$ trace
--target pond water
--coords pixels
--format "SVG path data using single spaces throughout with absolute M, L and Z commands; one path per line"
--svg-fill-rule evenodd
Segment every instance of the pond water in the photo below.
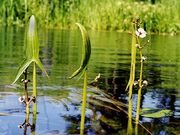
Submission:
M 52 29 L 39 29 L 40 53 L 41 59 L 50 77 L 48 80 L 38 69 L 38 106 L 37 120 L 35 124 L 35 131 L 31 134 L 42 135 L 79 134 L 79 127 L 81 111 L 81 96 L 83 80 L 82 77 L 78 82 L 76 79 L 68 80 L 67 77 L 71 75 L 77 68 L 81 60 L 81 36 L 78 30 L 73 31 Z M 94 32 L 90 31 L 90 35 L 92 46 L 92 53 L 88 70 L 88 82 L 91 83 L 98 74 L 102 74 L 100 80 L 95 87 L 89 84 L 88 91 L 89 94 L 88 99 L 89 103 L 87 107 L 85 127 L 85 133 L 90 135 L 95 134 L 126 134 L 127 130 L 127 115 L 119 111 L 110 101 L 121 101 L 127 105 L 127 92 L 125 90 L 129 77 L 130 65 L 131 35 L 126 33 L 110 32 Z M 140 121 L 153 135 L 159 135 L 180 134 L 180 36 L 161 36 L 153 35 L 146 38 L 150 39 L 150 43 L 144 48 L 143 52 L 147 59 L 144 66 L 143 76 L 148 82 L 148 86 L 143 88 L 141 106 L 142 108 L 163 109 L 168 109 L 172 111 L 173 115 L 160 118 L 154 118 L 140 117 Z M 23 85 L 19 82 L 15 85 L 10 85 L 15 77 L 15 74 L 23 58 L 24 28 L 12 28 L 1 27 L 0 32 L 0 120 L 0 135 L 19 135 L 32 133 L 29 126 L 26 131 L 17 127 L 24 122 L 26 116 L 25 111 L 25 106 L 18 102 L 18 98 L 23 95 Z M 135 116 L 135 112 L 137 97 L 137 88 L 135 88 L 133 93 L 133 116 Z M 137 64 L 136 80 L 139 75 L 139 61 Z M 138 134 L 148 134 L 145 130 L 140 129 Z M 30 123 L 32 123 L 33 115 L 30 113 Z M 31 82 L 28 88 L 31 93 L 32 89 Z M 31 80 L 31 67 L 29 70 L 29 77 Z M 102 98 L 94 98 L 100 96 Z M 108 98 L 110 100 L 107 105 Z M 102 97 L 103 94 L 107 96 Z

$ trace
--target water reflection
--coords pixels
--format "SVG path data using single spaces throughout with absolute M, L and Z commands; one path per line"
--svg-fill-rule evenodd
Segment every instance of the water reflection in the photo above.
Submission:
M 38 111 L 36 125 L 36 130 L 35 134 L 62 134 L 79 133 L 80 104 L 81 90 L 82 80 L 77 81 L 73 80 L 67 80 L 66 78 L 76 69 L 80 62 L 81 54 L 80 55 L 81 49 L 77 44 L 81 43 L 81 35 L 76 31 L 71 31 L 65 30 L 61 31 L 51 29 L 53 30 L 40 30 L 40 36 L 41 49 L 40 56 L 50 76 L 49 80 L 42 76 L 40 71 L 38 71 L 39 76 L 38 83 L 39 94 L 38 105 Z M 147 78 L 150 85 L 142 90 L 141 108 L 170 109 L 173 111 L 173 116 L 157 119 L 147 118 L 140 116 L 140 122 L 155 134 L 177 134 L 180 132 L 178 128 L 180 121 L 180 90 L 179 92 L 180 84 L 180 47 L 180 37 L 158 36 L 151 36 L 151 45 L 147 46 L 144 53 L 147 55 L 147 61 L 144 66 L 144 78 Z M 123 103 L 127 103 L 127 95 L 125 88 L 129 77 L 130 59 L 130 48 L 131 40 L 129 35 L 115 32 L 90 32 L 90 36 L 92 40 L 92 56 L 89 64 L 89 82 L 92 82 L 96 76 L 100 73 L 101 77 L 97 87 L 110 96 L 112 100 L 122 101 Z M 23 131 L 16 126 L 24 121 L 25 113 L 25 108 L 19 104 L 17 100 L 23 89 L 18 83 L 16 88 L 7 86 L 9 84 L 13 81 L 18 65 L 21 62 L 23 55 L 22 51 L 24 39 L 24 28 L 10 28 L 4 27 L 0 29 L 0 55 L 1 53 L 0 62 L 0 114 L 6 113 L 7 115 L 0 116 L 0 134 L 6 134 L 10 135 L 19 134 L 23 134 Z M 108 134 L 112 133 L 117 134 L 125 134 L 127 131 L 127 117 L 126 113 L 120 111 L 113 105 L 109 103 L 94 99 L 99 105 L 92 103 L 89 104 L 86 119 L 87 119 L 85 132 L 88 134 Z M 133 116 L 135 116 L 136 103 L 137 99 L 137 90 L 135 87 L 132 101 L 133 99 Z M 144 130 L 140 128 L 139 130 L 139 134 L 144 134 Z M 17 93 L 3 93 L 8 91 L 19 92 Z M 32 114 L 30 114 L 30 123 L 32 123 Z M 94 87 L 87 90 L 94 91 Z M 140 71 L 136 71 L 137 76 Z M 30 134 L 30 129 L 26 131 Z M 107 104 L 111 108 L 107 108 Z
M 30 113 L 26 113 L 25 119 L 23 123 L 17 126 L 21 129 L 23 129 L 23 134 L 25 135 L 29 134 L 27 131 L 29 127 L 31 135 L 35 135 L 36 123 L 37 112 L 34 112 L 33 110 L 32 115 L 32 125 L 30 122 Z

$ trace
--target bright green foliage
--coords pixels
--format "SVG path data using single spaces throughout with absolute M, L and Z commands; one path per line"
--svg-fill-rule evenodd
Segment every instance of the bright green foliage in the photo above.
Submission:
M 39 45 L 36 25 L 35 18 L 34 16 L 31 16 L 30 20 L 29 27 L 25 43 L 26 56 L 25 59 L 22 64 L 18 70 L 18 72 L 14 81 L 13 84 L 18 80 L 25 70 L 27 68 L 28 68 L 31 63 L 35 62 L 44 73 L 45 74 L 48 76 L 48 75 L 41 62 L 39 58 Z
M 77 23 L 76 23 L 80 29 L 82 36 L 83 42 L 82 53 L 82 57 L 80 67 L 69 77 L 70 79 L 78 75 L 86 70 L 87 68 L 88 63 L 90 58 L 91 52 L 91 45 L 89 36 L 87 32 L 83 26 L 81 24 Z
M 159 118 L 168 116 L 172 116 L 173 114 L 171 110 L 164 109 L 162 110 L 156 109 L 144 108 L 141 112 L 141 116 L 145 117 L 154 118 Z
M 180 0 L 156 0 L 156 4 L 153 4 L 148 0 L 102 0 L 0 0 L 0 24 L 11 25 L 24 25 L 27 21 L 28 17 L 32 14 L 38 16 L 40 26 L 54 27 L 65 28 L 74 28 L 74 22 L 80 22 L 84 26 L 88 28 L 100 30 L 110 30 L 131 31 L 131 19 L 134 17 L 139 17 L 142 21 L 144 26 L 148 32 L 160 33 L 167 32 L 176 32 L 180 30 Z
M 80 67 L 69 77 L 70 79 L 80 74 L 80 72 L 83 76 L 84 74 L 84 82 L 83 89 L 82 104 L 81 119 L 80 130 L 80 134 L 82 135 L 84 134 L 84 130 L 85 116 L 86 108 L 87 92 L 87 82 L 88 78 L 87 73 L 87 68 L 91 53 L 91 45 L 89 36 L 86 30 L 81 24 L 77 23 L 75 24 L 78 25 L 79 29 L 80 29 L 83 41 L 82 53 L 82 57 Z

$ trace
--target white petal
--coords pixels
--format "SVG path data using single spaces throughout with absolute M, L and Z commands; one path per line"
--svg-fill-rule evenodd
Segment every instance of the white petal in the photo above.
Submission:
M 140 38 L 143 38 L 147 36 L 145 35 L 147 34 L 143 33 L 141 35 L 140 33 Z
M 137 36 L 140 36 L 140 33 L 137 29 L 136 32 L 135 32 Z

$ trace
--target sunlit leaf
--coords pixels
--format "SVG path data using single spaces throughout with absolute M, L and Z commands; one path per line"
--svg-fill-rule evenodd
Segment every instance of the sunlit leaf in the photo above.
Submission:
M 69 77 L 70 79 L 78 75 L 84 71 L 87 67 L 90 57 L 91 53 L 91 45 L 89 36 L 86 30 L 81 24 L 77 23 L 76 23 L 78 26 L 81 32 L 82 37 L 83 41 L 82 54 L 82 58 L 80 66 L 73 74 Z
M 20 77 L 29 65 L 31 64 L 32 60 L 25 60 L 21 66 L 19 67 L 18 72 L 14 81 L 12 84 L 14 84 Z
M 145 117 L 154 118 L 159 118 L 168 116 L 172 116 L 173 114 L 171 110 L 165 109 L 161 110 L 157 109 L 154 109 L 146 108 L 141 111 L 141 116 Z
M 48 77 L 48 75 L 44 67 L 39 59 L 35 61 L 38 66 L 47 77 Z
M 27 34 L 25 38 L 25 48 L 26 54 L 25 59 L 23 63 L 19 68 L 15 79 L 13 83 L 11 84 L 14 84 L 20 77 L 29 65 L 33 62 L 35 62 L 42 71 L 44 74 L 48 76 L 48 75 L 39 58 L 39 44 L 36 25 L 35 19 L 36 18 L 32 15 L 30 19 L 29 26 Z

